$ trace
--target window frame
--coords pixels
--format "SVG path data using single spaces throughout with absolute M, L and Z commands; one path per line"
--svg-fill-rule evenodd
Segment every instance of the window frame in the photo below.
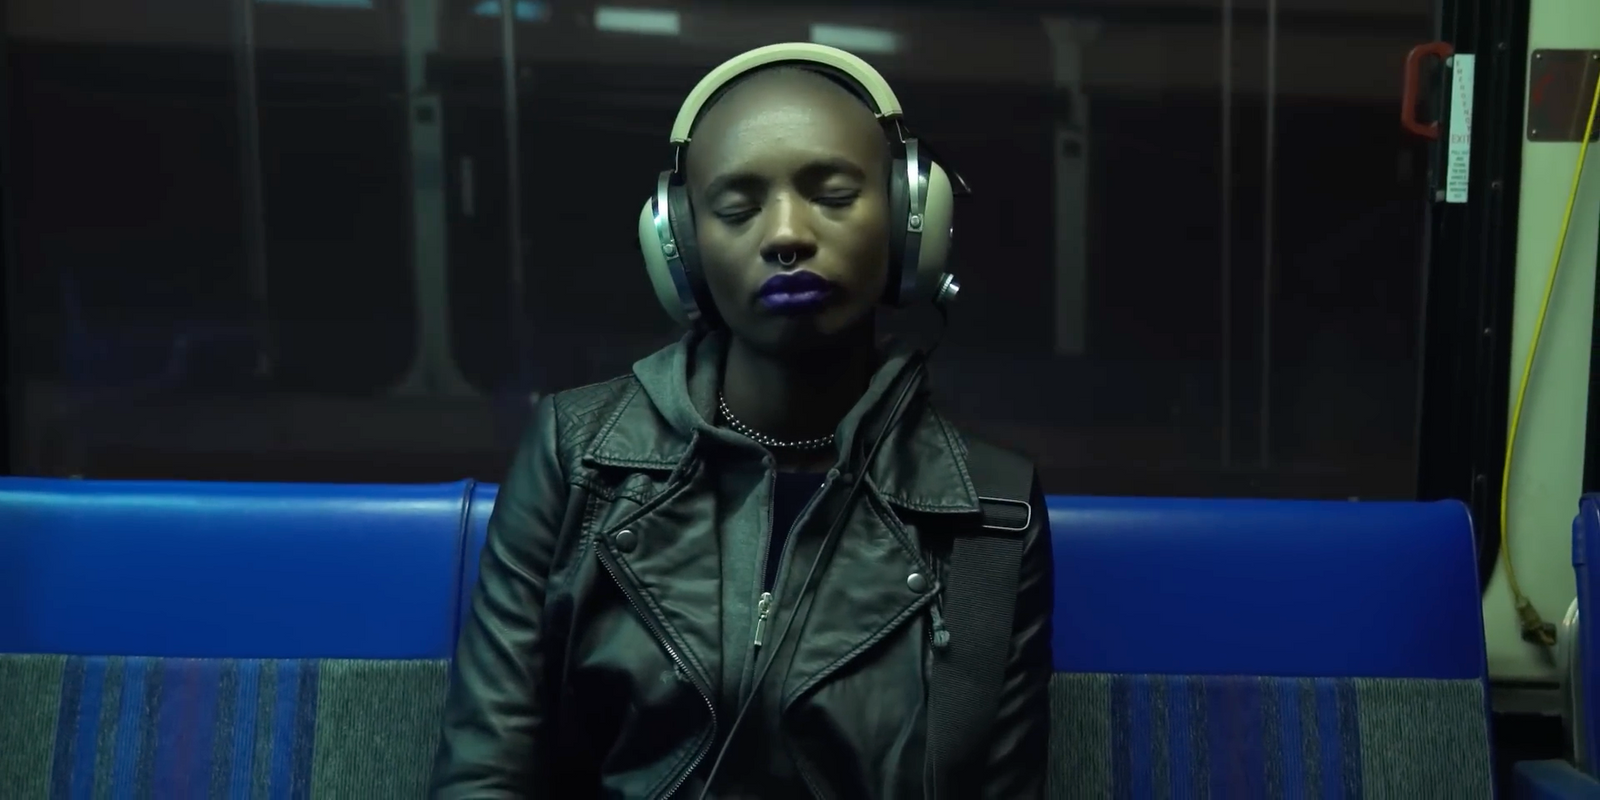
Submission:
M 1448 71 L 1439 68 L 1430 104 L 1440 122 L 1441 138 L 1429 145 L 1428 234 L 1422 325 L 1423 362 L 1419 395 L 1417 500 L 1457 499 L 1469 506 L 1477 533 L 1480 587 L 1486 590 L 1500 554 L 1499 516 L 1506 434 L 1516 256 L 1528 15 L 1529 0 L 1440 0 L 1437 38 L 1452 44 L 1456 52 L 1476 55 L 1468 203 L 1444 204 L 1445 146 L 1448 139 Z

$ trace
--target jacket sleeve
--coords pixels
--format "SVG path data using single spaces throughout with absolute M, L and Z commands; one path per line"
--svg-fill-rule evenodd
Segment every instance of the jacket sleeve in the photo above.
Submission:
M 481 559 L 479 577 L 457 647 L 452 683 L 446 704 L 442 735 L 434 766 L 431 796 L 437 800 L 545 797 L 550 767 L 546 754 L 551 734 L 542 635 L 542 620 L 548 574 L 567 502 L 567 488 L 557 451 L 557 417 L 554 395 L 540 402 L 495 502 Z
M 1054 575 L 1051 532 L 1043 493 L 1036 475 L 1031 493 L 1032 517 L 1024 542 L 1010 655 L 1000 694 L 983 796 L 997 800 L 1042 800 L 1045 796 L 1049 754 L 1049 684 L 1053 669 L 1051 648 Z

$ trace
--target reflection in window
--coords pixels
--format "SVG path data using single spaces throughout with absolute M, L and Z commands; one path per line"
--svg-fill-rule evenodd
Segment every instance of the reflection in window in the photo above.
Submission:
M 873 28 L 819 23 L 810 26 L 810 40 L 817 44 L 830 46 L 858 54 L 890 54 L 899 51 L 899 37 L 895 32 Z
M 513 13 L 516 20 L 523 22 L 541 22 L 547 20 L 549 16 L 549 8 L 546 3 L 535 0 L 516 0 L 513 7 Z M 484 0 L 474 7 L 474 13 L 479 16 L 498 18 L 501 14 L 503 6 L 499 0 Z
M 256 0 L 257 4 L 268 5 L 288 5 L 327 8 L 373 10 L 373 0 Z
M 677 11 L 649 9 L 606 7 L 601 7 L 595 10 L 595 26 L 598 30 L 624 33 L 673 36 L 680 34 L 680 17 Z

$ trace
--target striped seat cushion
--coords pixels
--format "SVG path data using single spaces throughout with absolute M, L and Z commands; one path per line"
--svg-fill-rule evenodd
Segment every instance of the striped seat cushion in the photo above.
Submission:
M 448 679 L 447 661 L 181 659 L 2 655 L 0 663 L 0 783 L 9 798 L 127 797 L 132 798 L 368 798 L 394 800 L 424 797 Z
M 1052 686 L 1051 798 L 1210 798 L 1218 800 L 1277 798 L 1334 800 L 1364 798 L 1465 800 L 1493 796 L 1486 700 L 1482 682 L 1470 680 L 1329 679 L 1056 674 Z

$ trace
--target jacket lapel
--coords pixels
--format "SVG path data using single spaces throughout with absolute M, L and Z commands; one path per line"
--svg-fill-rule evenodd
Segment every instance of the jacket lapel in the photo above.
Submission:
M 950 426 L 920 397 L 884 444 L 865 484 L 859 490 L 833 553 L 798 610 L 804 623 L 785 645 L 792 643 L 780 657 L 788 662 L 781 703 L 785 706 L 851 661 L 933 601 L 942 587 L 938 573 L 929 559 L 916 531 L 902 523 L 902 511 L 930 514 L 978 514 L 977 496 L 966 470 L 965 448 Z M 798 598 L 810 564 L 820 551 L 832 522 L 847 498 L 850 486 L 836 483 L 803 526 L 783 588 L 789 597 Z M 858 448 L 863 453 L 870 449 L 869 440 Z
M 667 425 L 659 409 L 640 392 L 630 393 L 611 414 L 581 458 L 587 474 L 578 477 L 609 502 L 588 512 L 600 516 L 587 524 L 597 548 L 604 549 L 642 608 L 636 610 L 683 654 L 705 686 L 717 686 L 720 667 L 719 617 L 721 613 L 720 576 L 716 531 L 705 523 L 718 513 L 716 478 L 694 457 L 699 434 Z

